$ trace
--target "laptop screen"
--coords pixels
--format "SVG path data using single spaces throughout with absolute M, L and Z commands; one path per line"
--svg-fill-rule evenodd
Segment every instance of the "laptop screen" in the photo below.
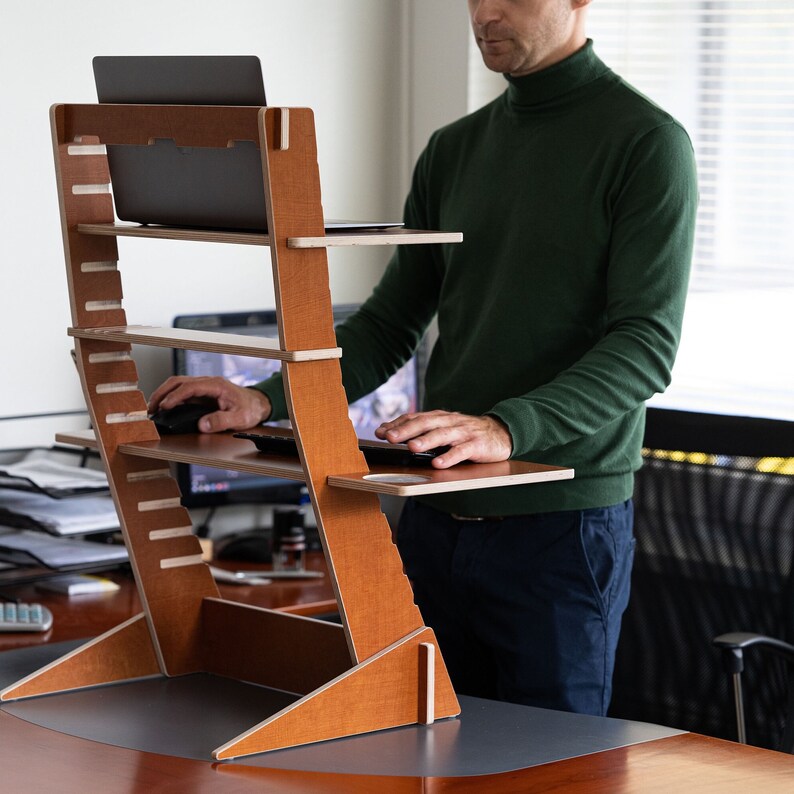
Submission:
M 223 149 L 178 146 L 171 140 L 158 140 L 148 146 L 108 146 L 108 157 L 116 215 L 121 220 L 149 224 L 255 231 L 266 232 L 266 214 L 260 152 L 252 141 L 242 141 Z M 134 104 L 266 105 L 260 61 L 256 56 L 97 56 L 92 60 L 99 103 Z M 325 221 L 326 229 L 382 228 L 403 225 L 399 220 L 335 221 Z
M 179 147 L 171 140 L 158 140 L 149 146 L 108 146 L 108 157 L 116 215 L 121 220 L 152 224 L 266 231 L 266 220 L 260 154 L 254 142 L 240 142 L 226 149 Z M 260 60 L 253 56 L 97 56 L 93 61 L 98 100 L 103 103 L 162 104 L 266 105 Z

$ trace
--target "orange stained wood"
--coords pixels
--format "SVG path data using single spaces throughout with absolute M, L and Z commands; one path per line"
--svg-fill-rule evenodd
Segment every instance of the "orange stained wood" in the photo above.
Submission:
M 289 411 L 302 462 L 308 474 L 308 482 L 318 524 L 327 552 L 330 573 L 337 587 L 337 595 L 353 658 L 359 662 L 404 637 L 423 625 L 389 529 L 376 497 L 336 493 L 327 486 L 327 477 L 335 471 L 367 470 L 349 416 L 338 361 L 324 361 L 309 365 L 285 363 L 283 370 Z M 289 148 L 281 150 L 267 148 L 264 159 L 266 182 L 269 186 L 268 222 L 282 345 L 287 349 L 334 346 L 335 341 L 326 249 L 291 249 L 286 240 L 299 234 L 323 235 L 323 217 L 313 118 L 310 110 L 289 109 Z M 274 140 L 284 117 L 280 111 L 268 110 L 263 118 L 269 139 Z
M 306 694 L 324 685 L 332 678 L 344 673 L 352 664 L 342 627 L 334 623 L 217 599 L 205 599 L 203 603 L 204 669 L 215 674 L 233 677 L 293 693 Z
M 206 566 L 202 564 L 200 544 L 192 532 L 192 523 L 188 513 L 181 505 L 179 488 L 166 467 L 154 465 L 149 461 L 124 455 L 117 448 L 124 441 L 154 440 L 159 437 L 153 425 L 146 417 L 146 403 L 140 390 L 98 393 L 97 384 L 107 376 L 107 364 L 102 357 L 111 347 L 99 341 L 76 340 L 77 358 L 94 428 L 100 440 L 100 449 L 118 511 L 121 526 L 141 595 L 142 601 L 153 631 L 153 642 L 164 673 L 173 674 L 200 670 L 200 622 L 201 600 L 204 596 L 218 596 L 218 590 Z M 95 370 L 97 356 L 100 361 L 102 379 Z
M 4 701 L 112 682 L 157 675 L 160 671 L 153 649 L 151 637 L 143 615 L 141 614 L 126 621 L 107 633 L 91 641 L 51 664 L 44 667 L 0 692 L 0 699 Z
M 436 644 L 432 630 L 424 628 L 372 657 L 216 750 L 214 756 L 219 759 L 231 758 L 250 753 L 293 746 L 419 722 L 427 712 L 427 705 L 420 702 L 419 693 L 425 691 L 422 643 Z M 458 703 L 439 653 L 435 668 L 435 713 L 437 718 L 459 714 Z

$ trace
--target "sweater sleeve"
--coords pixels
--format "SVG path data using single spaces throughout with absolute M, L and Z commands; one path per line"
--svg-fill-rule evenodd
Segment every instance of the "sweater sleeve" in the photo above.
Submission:
M 696 174 L 693 150 L 686 132 L 672 121 L 643 134 L 628 150 L 619 188 L 612 206 L 613 218 L 607 268 L 606 321 L 602 336 L 581 358 L 550 381 L 525 394 L 500 401 L 488 412 L 505 422 L 513 436 L 513 457 L 523 457 L 534 451 L 558 447 L 594 434 L 667 387 L 680 338 L 693 246 L 697 196 Z

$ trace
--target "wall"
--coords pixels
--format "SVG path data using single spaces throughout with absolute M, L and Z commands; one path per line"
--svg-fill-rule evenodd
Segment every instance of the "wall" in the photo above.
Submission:
M 399 98 L 405 70 L 402 32 L 407 4 L 396 0 L 373 3 L 362 0 L 290 0 L 230 0 L 220 6 L 199 2 L 158 3 L 141 0 L 132 7 L 88 0 L 78 5 L 30 0 L 4 7 L 0 45 L 5 123 L 0 131 L 0 208 L 5 223 L 0 245 L 5 283 L 0 293 L 0 361 L 4 387 L 0 391 L 0 449 L 51 443 L 55 430 L 87 426 L 78 380 L 69 356 L 70 342 L 64 331 L 70 323 L 47 112 L 53 102 L 95 102 L 91 58 L 97 54 L 255 54 L 261 58 L 269 103 L 312 107 L 316 112 L 324 207 L 328 216 L 400 215 L 406 179 L 406 112 Z M 130 322 L 168 326 L 175 313 L 244 309 L 273 306 L 268 249 L 119 240 L 126 309 Z M 386 251 L 373 249 L 331 257 L 333 299 L 344 302 L 363 300 L 383 268 Z M 170 360 L 166 350 L 136 349 L 146 392 L 169 372 Z

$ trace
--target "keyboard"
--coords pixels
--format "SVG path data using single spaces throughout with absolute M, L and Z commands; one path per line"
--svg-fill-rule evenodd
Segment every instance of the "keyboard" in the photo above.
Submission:
M 405 445 L 363 440 L 359 440 L 359 448 L 363 453 L 368 463 L 388 465 L 400 467 L 411 466 L 428 466 L 433 458 L 447 451 L 450 447 L 441 447 L 421 452 L 413 452 Z M 297 449 L 294 437 L 283 435 L 275 435 L 245 432 L 246 433 L 233 433 L 234 437 L 252 441 L 260 452 L 283 455 L 297 455 Z
M 0 632 L 41 632 L 46 631 L 52 626 L 53 616 L 48 608 L 38 603 L 24 603 L 0 602 Z

